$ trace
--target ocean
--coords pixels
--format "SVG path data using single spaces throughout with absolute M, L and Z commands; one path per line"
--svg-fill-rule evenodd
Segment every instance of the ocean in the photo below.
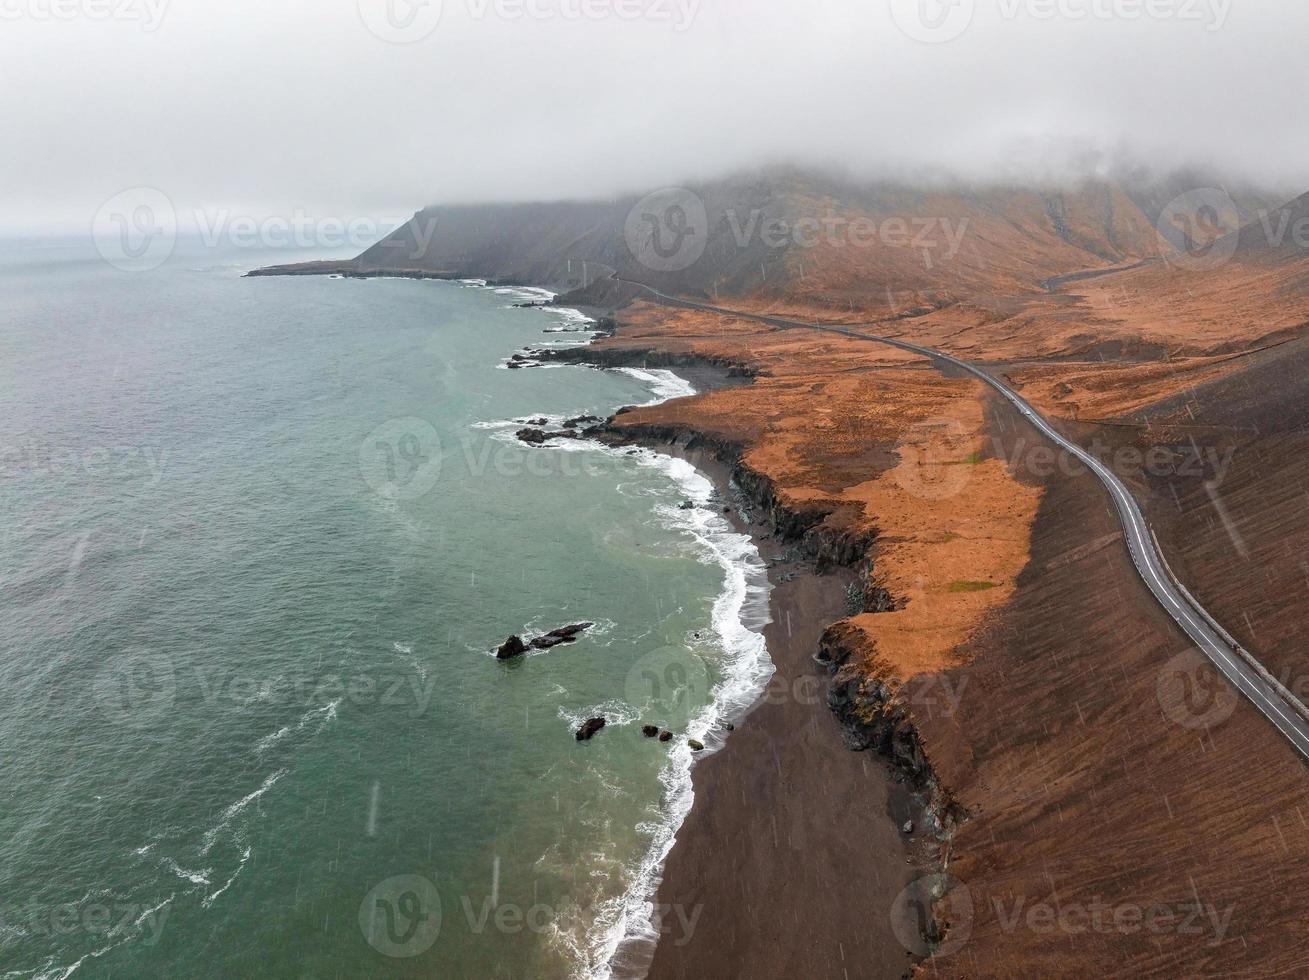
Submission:
M 646 450 L 609 449 L 588 440 L 531 449 L 514 438 L 521 420 L 609 413 L 692 390 L 669 372 L 556 367 L 507 371 L 505 359 L 528 344 L 584 342 L 587 319 L 574 310 L 513 308 L 542 292 L 406 279 L 241 278 L 250 267 L 307 256 L 184 247 L 153 272 L 121 272 L 79 242 L 0 243 L 0 752 L 0 976 L 606 977 L 619 940 L 648 935 L 650 888 L 691 800 L 689 736 L 714 749 L 772 672 L 760 631 L 767 619 L 767 580 L 755 546 L 726 523 L 709 482 L 686 463 Z M 503 664 L 492 652 L 508 637 L 594 622 L 578 641 Z M 689 937 L 694 909 L 663 917 L 668 942 Z M 575 728 L 598 715 L 609 723 L 590 743 L 576 741 Z M 644 723 L 676 733 L 667 744 L 642 737 Z

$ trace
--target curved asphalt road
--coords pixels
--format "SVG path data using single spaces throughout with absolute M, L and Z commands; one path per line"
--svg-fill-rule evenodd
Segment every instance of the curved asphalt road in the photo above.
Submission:
M 1302 756 L 1309 760 L 1309 725 L 1302 710 L 1292 705 L 1290 694 L 1246 653 L 1171 575 L 1138 504 L 1120 479 L 1098 460 L 1058 432 L 1018 394 L 980 368 L 945 353 L 892 338 L 880 337 L 840 327 L 813 324 L 766 315 L 742 312 L 669 296 L 644 284 L 615 276 L 619 281 L 636 286 L 669 305 L 759 320 L 784 329 L 800 328 L 845 335 L 862 340 L 888 345 L 951 365 L 980 379 L 1009 401 L 1032 426 L 1060 448 L 1072 454 L 1097 476 L 1113 497 L 1131 558 L 1148 589 L 1187 635 L 1217 668 L 1291 743 Z

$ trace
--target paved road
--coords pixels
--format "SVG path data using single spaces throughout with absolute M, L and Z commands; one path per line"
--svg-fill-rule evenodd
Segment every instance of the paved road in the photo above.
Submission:
M 1194 643 L 1212 661 L 1221 673 L 1285 736 L 1302 756 L 1309 760 L 1309 725 L 1302 707 L 1293 706 L 1293 697 L 1235 642 L 1171 574 L 1138 504 L 1121 480 L 1100 461 L 1054 429 L 1034 408 L 1006 385 L 974 365 L 934 349 L 837 326 L 813 324 L 772 316 L 741 312 L 669 296 L 641 283 L 619 280 L 637 286 L 668 305 L 755 319 L 785 329 L 799 328 L 839 334 L 894 347 L 954 366 L 980 379 L 1009 401 L 1038 432 L 1083 463 L 1107 487 L 1117 510 L 1131 558 L 1148 589 Z

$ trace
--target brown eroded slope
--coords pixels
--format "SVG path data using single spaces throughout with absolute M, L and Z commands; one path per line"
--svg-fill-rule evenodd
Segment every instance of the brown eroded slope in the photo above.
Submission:
M 929 880 L 898 903 L 891 894 L 904 880 L 878 863 L 888 804 L 824 747 L 837 726 L 816 704 L 767 704 L 696 778 L 716 773 L 670 859 L 662 899 L 705 905 L 703 927 L 688 946 L 657 950 L 653 977 L 886 974 L 891 930 L 910 952 L 933 953 L 920 976 L 1293 976 L 1309 971 L 1299 870 L 1309 846 L 1309 773 L 1290 747 L 1246 702 L 1233 698 L 1144 589 L 1126 555 L 1105 492 L 1090 475 L 1038 464 L 1039 437 L 973 380 L 943 376 L 920 360 L 856 338 L 768 327 L 755 320 L 638 303 L 623 310 L 621 330 L 586 353 L 605 362 L 710 360 L 756 372 L 754 383 L 619 416 L 616 428 L 652 439 L 696 432 L 733 459 L 791 548 L 798 539 L 822 565 L 856 563 L 864 609 L 827 631 L 819 649 L 838 668 L 830 696 L 851 741 L 883 748 L 915 790 L 935 801 L 942 830 L 912 852 Z M 654 272 L 623 247 L 622 223 L 633 202 L 439 211 L 458 231 L 414 259 L 428 269 L 581 287 L 576 301 L 627 302 L 637 293 L 608 272 L 738 309 L 833 321 L 947 350 L 1002 372 L 1068 431 L 1116 450 L 1166 450 L 1164 471 L 1114 463 L 1138 493 L 1175 568 L 1212 612 L 1294 687 L 1304 670 L 1301 590 L 1309 586 L 1308 394 L 1309 251 L 1261 242 L 1251 223 L 1266 199 L 1236 194 L 1245 228 L 1229 261 L 1205 272 L 1164 249 L 1152 231 L 1169 200 L 1203 182 L 1093 184 L 1062 190 L 877 187 L 792 171 L 700 187 L 710 221 L 704 260 L 680 272 Z M 936 908 L 945 936 L 903 930 L 944 869 L 958 886 Z M 833 216 L 877 233 L 857 248 L 828 234 L 801 244 L 789 232 Z M 809 679 L 802 649 L 819 632 L 808 622 L 777 640 L 785 679 Z M 754 213 L 789 230 L 775 246 L 738 230 Z M 835 618 L 840 604 L 828 594 L 791 600 L 808 615 Z M 831 810 L 803 804 L 831 781 L 840 820 L 821 825 Z M 915 220 L 936 222 L 934 248 L 904 240 Z M 1178 465 L 1187 446 L 1199 453 L 1199 469 Z
M 1219 699 L 1217 713 L 1170 696 L 1176 670 L 1199 680 L 1210 668 L 1173 659 L 1189 650 L 1185 639 L 1145 592 L 1123 550 L 1104 492 L 1089 474 L 1069 478 L 1057 472 L 1041 481 L 1046 489 L 1032 536 L 1032 557 L 1013 598 L 964 652 L 970 662 L 946 674 L 955 700 L 913 710 L 919 734 L 936 772 L 969 814 L 954 838 L 949 874 L 967 890 L 955 892 L 953 929 L 939 957 L 919 970 L 922 976 L 979 977 L 1076 976 L 1292 976 L 1309 968 L 1299 869 L 1309 850 L 1309 779 L 1293 749 L 1245 701 Z M 1021 427 L 996 432 L 1003 444 L 1021 434 Z
M 615 426 L 633 434 L 699 432 L 740 459 L 745 472 L 773 488 L 776 520 L 801 514 L 809 535 L 828 536 L 819 550 L 827 565 L 866 558 L 855 581 L 868 608 L 895 606 L 894 612 L 855 618 L 894 650 L 902 677 L 954 664 L 956 651 L 1008 597 L 1027 556 L 1027 538 L 1040 493 L 1011 479 L 1000 461 L 982 457 L 983 386 L 971 379 L 945 379 L 923 360 L 853 339 L 771 329 L 755 321 L 641 305 L 630 310 L 618 334 L 592 353 L 654 349 L 746 364 L 760 373 L 751 385 L 621 414 Z M 697 804 L 669 861 L 658 902 L 704 908 L 693 943 L 657 947 L 651 977 L 754 976 L 899 976 L 911 950 L 899 947 L 889 904 L 907 882 L 904 866 L 882 867 L 886 844 L 868 849 L 892 829 L 880 782 L 842 745 L 837 722 L 825 704 L 826 673 L 812 661 L 821 631 L 846 611 L 839 578 L 798 580 L 825 587 L 826 607 L 812 597 L 799 607 L 787 606 L 785 629 L 770 635 L 782 683 L 731 740 L 727 751 L 697 770 Z M 963 471 L 972 490 L 964 501 L 951 491 Z M 832 901 L 850 890 L 858 899 Z M 816 792 L 824 803 L 806 805 Z
M 750 443 L 746 458 L 779 481 L 779 496 L 797 506 L 815 504 L 877 528 L 872 579 L 904 608 L 857 616 L 834 634 L 849 656 L 841 677 L 855 669 L 866 721 L 918 746 L 896 757 L 926 763 L 964 817 L 948 847 L 950 881 L 963 884 L 938 910 L 952 923 L 923 976 L 1293 974 L 1309 966 L 1303 947 L 1302 904 L 1295 884 L 1309 813 L 1304 767 L 1287 743 L 1244 701 L 1220 701 L 1217 716 L 1197 712 L 1167 693 L 1180 674 L 1207 690 L 1208 667 L 1182 659 L 1188 643 L 1141 585 L 1124 552 L 1104 490 L 1089 476 L 1030 470 L 1021 452 L 1006 470 L 1015 440 L 1034 436 L 993 404 L 987 439 L 978 440 L 979 391 L 961 399 L 960 380 L 915 381 L 924 367 L 886 364 L 897 355 L 827 335 L 797 346 L 797 333 L 724 323 L 700 313 L 638 311 L 640 337 L 620 332 L 623 344 L 676 347 L 751 361 L 768 373 L 751 387 L 661 409 L 661 420 Z M 1208 392 L 1211 405 L 1241 406 L 1239 391 L 1276 391 L 1273 376 L 1236 382 L 1227 376 L 1252 362 L 1293 374 L 1298 367 L 1273 346 L 1262 355 L 1195 358 L 1177 383 L 1171 363 L 1116 367 L 1136 393 L 1115 403 L 1113 382 L 1098 388 L 1106 416 L 1181 390 L 1169 411 L 1196 428 L 1196 392 Z M 1221 545 L 1212 514 L 1191 552 L 1211 569 L 1196 587 L 1221 615 L 1261 579 L 1246 573 L 1235 586 L 1205 551 Z M 897 449 L 896 463 L 842 488 L 859 467 L 852 431 Z M 857 409 L 853 429 L 829 417 L 843 409 L 825 400 L 828 394 L 879 401 L 878 410 Z M 1279 498 L 1269 530 L 1250 529 L 1261 543 L 1293 517 L 1290 498 Z M 1295 607 L 1281 598 L 1267 603 L 1290 637 L 1299 629 Z M 957 527 L 971 528 L 986 546 L 970 556 L 960 546 Z M 1260 483 L 1252 465 L 1242 512 L 1253 512 Z M 1278 436 L 1302 425 L 1283 411 Z M 839 364 L 840 384 L 821 380 Z M 650 421 L 644 414 L 624 418 L 624 425 Z M 905 470 L 928 459 L 932 472 Z M 1033 368 L 1028 383 L 1050 383 Z M 1252 408 L 1237 413 L 1249 426 Z

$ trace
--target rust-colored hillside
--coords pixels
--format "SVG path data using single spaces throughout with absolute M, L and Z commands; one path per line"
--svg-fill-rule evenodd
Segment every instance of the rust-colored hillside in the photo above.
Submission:
M 784 542 L 809 542 L 821 559 L 856 570 L 862 610 L 830 626 L 820 647 L 833 672 L 831 701 L 848 736 L 881 749 L 915 793 L 932 803 L 940 826 L 918 831 L 913 868 L 938 920 L 906 944 L 921 977 L 1300 975 L 1309 971 L 1309 898 L 1299 884 L 1309 845 L 1309 770 L 1282 737 L 1189 651 L 1185 637 L 1145 589 L 1127 556 L 1106 492 L 1091 476 L 1053 455 L 1036 433 L 981 384 L 874 342 L 655 303 L 610 277 L 578 278 L 582 260 L 671 293 L 754 314 L 789 314 L 947 350 L 1000 374 L 1134 486 L 1176 572 L 1213 614 L 1296 693 L 1309 696 L 1309 663 L 1302 651 L 1309 570 L 1309 249 L 1266 228 L 1297 227 L 1309 205 L 1232 191 L 1228 226 L 1181 253 L 1159 229 L 1188 182 L 1092 182 L 1064 189 L 872 187 L 790 171 L 698 189 L 709 218 L 705 260 L 680 271 L 650 270 L 625 244 L 622 225 L 635 201 L 521 212 L 442 212 L 457 232 L 417 261 L 453 274 L 546 279 L 576 288 L 569 300 L 621 303 L 618 331 L 590 351 L 602 361 L 701 361 L 747 367 L 754 382 L 618 416 L 614 427 L 636 438 L 695 434 L 736 465 Z M 712 975 L 719 968 L 772 977 L 803 966 L 793 948 L 759 941 L 799 922 L 783 900 L 750 909 L 751 930 L 709 916 L 701 943 L 657 952 L 652 976 Z M 835 216 L 838 227 L 880 230 L 860 246 L 834 232 L 771 245 L 752 236 L 742 244 L 727 217 L 735 209 L 810 230 Z M 870 866 L 859 910 L 904 934 L 893 883 Z M 734 864 L 722 902 L 753 901 L 779 876 L 755 878 Z M 743 780 L 739 794 L 712 793 L 716 806 L 742 808 L 741 827 L 757 824 Z M 912 958 L 866 968 L 847 975 L 897 975 Z M 382 245 L 356 260 L 365 272 L 387 262 Z M 675 850 L 669 873 L 714 876 L 714 868 L 681 866 Z M 896 233 L 930 221 L 935 242 Z M 846 962 L 828 949 L 814 955 L 833 968 Z M 832 833 L 860 833 L 853 817 Z M 701 847 L 695 862 L 725 859 Z

